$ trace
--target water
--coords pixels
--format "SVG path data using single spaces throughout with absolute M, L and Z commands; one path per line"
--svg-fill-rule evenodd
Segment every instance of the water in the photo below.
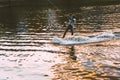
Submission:
M 119 5 L 111 5 L 109 6 L 103 6 L 99 7 L 99 6 L 88 7 L 72 8 L 71 10 L 66 8 L 62 9 L 58 9 L 43 7 L 6 7 L 0 8 L 0 80 L 79 80 L 119 80 L 120 78 L 120 48 L 119 43 L 120 45 L 120 40 L 113 40 L 105 42 L 86 44 L 70 46 L 58 45 L 51 42 L 54 36 L 56 36 L 61 37 L 65 28 L 63 24 L 66 19 L 63 15 L 66 16 L 70 13 L 74 13 L 77 19 L 77 23 L 75 29 L 75 35 L 81 35 L 83 36 L 92 34 L 96 34 L 100 32 L 111 31 L 117 30 L 118 32 L 115 33 L 119 33 L 120 10 Z M 65 36 L 70 36 L 69 33 Z

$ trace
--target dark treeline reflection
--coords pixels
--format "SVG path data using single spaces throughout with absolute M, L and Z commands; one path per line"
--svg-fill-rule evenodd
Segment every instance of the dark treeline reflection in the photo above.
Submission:
M 84 29 L 86 29 L 92 31 L 96 29 L 98 29 L 100 30 L 107 27 L 111 27 L 111 28 L 115 27 L 119 27 L 119 18 L 115 17 L 118 16 L 119 16 L 120 10 L 119 5 L 100 6 L 96 6 L 80 7 L 80 5 L 74 5 L 76 2 L 76 4 L 80 4 L 83 2 L 77 3 L 78 0 L 75 2 L 71 0 L 69 1 L 67 0 L 63 1 L 57 0 L 59 1 L 51 0 L 35 0 L 37 1 L 29 0 L 23 0 L 20 2 L 25 2 L 22 4 L 24 4 L 27 6 L 17 6 L 1 7 L 0 10 L 0 32 L 2 33 L 7 31 L 8 32 L 31 32 L 56 31 L 63 31 L 65 27 L 64 24 L 65 21 L 67 21 L 67 17 L 70 13 L 74 14 L 77 20 L 77 24 L 75 25 L 76 30 L 81 31 Z M 13 2 L 11 2 L 11 5 L 15 5 L 13 4 L 16 2 L 17 5 L 17 1 Z M 26 5 L 27 4 L 31 5 L 30 6 Z M 112 25 L 110 24 L 114 24 L 114 26 Z M 88 3 L 90 2 L 85 2 Z M 86 1 L 88 0 L 84 0 Z M 113 21 L 114 19 L 114 23 Z M 44 5 L 41 5 L 42 4 Z
M 0 28 L 4 33 L 4 30 L 9 30 L 10 27 L 13 32 L 16 26 L 16 24 L 15 24 L 17 21 L 17 16 L 15 12 L 12 8 L 1 8 L 0 11 Z M 9 28 L 8 29 L 8 27 L 9 27 Z
M 60 7 L 66 6 L 73 7 L 83 6 L 98 5 L 102 5 L 115 4 L 119 4 L 120 2 L 120 0 L 2 0 L 1 2 L 0 0 L 0 5 L 4 5 L 19 6 L 51 6 L 51 2 L 55 4 Z
M 46 15 L 47 11 L 47 9 L 38 8 L 34 7 L 7 7 L 3 8 L 0 8 L 0 26 L 1 32 L 9 31 L 12 32 L 10 31 L 17 32 L 22 30 L 20 30 L 18 29 L 26 28 L 22 31 L 26 31 L 24 30 L 26 29 L 28 31 L 32 30 L 33 31 L 38 29 L 40 30 L 38 31 L 43 30 L 39 28 L 42 28 L 46 25 L 47 19 Z

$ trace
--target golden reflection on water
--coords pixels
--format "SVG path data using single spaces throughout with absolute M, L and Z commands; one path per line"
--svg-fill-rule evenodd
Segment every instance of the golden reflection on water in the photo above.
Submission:
M 71 60 L 68 60 L 68 62 L 63 64 L 58 64 L 53 66 L 54 68 L 55 74 L 55 78 L 51 79 L 54 80 L 93 80 L 98 79 L 102 80 L 103 79 L 97 78 L 97 77 L 95 73 L 97 70 L 97 69 L 86 70 L 81 64 L 80 62 Z M 103 73 L 101 72 L 100 71 L 98 75 Z M 104 73 L 103 75 L 105 75 Z
M 120 48 L 117 47 L 116 51 L 114 51 L 114 48 L 116 48 L 112 46 L 105 46 L 109 44 L 110 45 L 111 41 L 110 42 L 104 42 L 96 44 L 97 43 L 90 45 L 74 46 L 68 46 L 69 50 L 67 50 L 69 54 L 65 55 L 64 54 L 63 62 L 58 64 L 55 64 L 52 68 L 54 74 L 54 78 L 50 79 L 53 80 L 118 80 L 120 79 L 119 75 L 120 67 L 119 69 L 120 64 L 118 63 L 119 61 L 119 54 L 117 54 L 117 50 L 119 53 Z M 116 62 L 119 64 L 114 64 L 114 62 Z M 114 43 L 114 40 L 113 41 Z M 105 43 L 107 44 L 104 44 Z M 113 46 L 113 43 L 112 44 Z M 115 55 L 112 55 L 113 54 Z

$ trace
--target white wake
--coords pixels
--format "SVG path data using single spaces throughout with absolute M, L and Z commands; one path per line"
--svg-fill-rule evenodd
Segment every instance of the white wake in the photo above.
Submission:
M 120 39 L 120 32 L 102 32 L 102 33 L 90 35 L 88 36 L 71 36 L 63 39 L 63 38 L 54 37 L 52 40 L 52 43 L 61 44 L 69 45 L 70 44 L 81 44 L 86 43 L 99 42 L 103 41 L 110 40 Z

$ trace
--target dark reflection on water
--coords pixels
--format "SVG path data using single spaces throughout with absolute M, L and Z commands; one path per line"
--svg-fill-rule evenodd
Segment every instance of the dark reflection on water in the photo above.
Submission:
M 77 8 L 65 9 L 60 9 L 36 7 L 10 7 L 0 8 L 0 24 L 1 32 L 7 32 L 5 31 L 16 32 L 22 31 L 25 32 L 32 32 L 55 31 L 61 31 L 65 28 L 64 23 L 67 19 L 68 14 L 72 13 L 73 14 L 76 16 L 77 22 L 76 27 L 75 27 L 77 31 L 82 31 L 86 29 L 86 30 L 93 31 L 100 31 L 104 29 L 111 28 L 119 27 L 119 18 L 116 18 L 120 16 L 119 15 L 120 10 L 119 9 L 119 5 L 115 5 L 114 7 L 112 6 L 102 6 L 84 7 Z
M 77 58 L 77 56 L 75 54 L 75 50 L 74 46 L 70 46 L 70 51 L 69 55 L 70 53 L 70 58 L 74 60 L 78 59 Z
M 40 28 L 42 28 L 46 25 L 47 21 L 46 15 L 47 11 L 47 10 L 39 8 L 39 10 L 37 7 L 37 10 L 34 6 L 33 8 L 31 7 L 9 7 L 11 8 L 7 7 L 9 8 L 1 8 L 0 17 L 0 22 L 1 26 L 0 27 L 3 32 L 6 31 L 15 32 L 24 31 L 22 32 L 32 31 L 33 29 L 33 33 L 36 29 L 36 31 L 40 30 L 39 31 L 43 30 Z M 24 30 L 21 30 L 22 29 L 24 28 Z M 28 30 L 25 31 L 25 29 L 26 29 Z

